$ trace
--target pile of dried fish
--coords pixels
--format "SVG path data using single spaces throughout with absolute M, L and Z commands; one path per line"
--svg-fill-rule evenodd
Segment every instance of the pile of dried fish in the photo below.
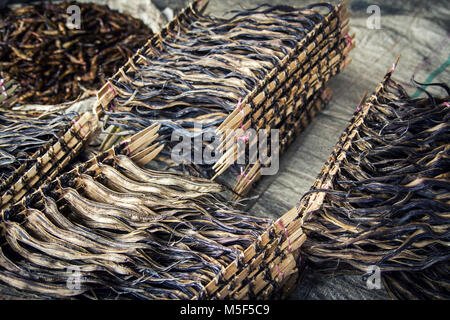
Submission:
M 153 39 L 134 56 L 102 90 L 104 94 L 113 100 L 106 98 L 101 103 L 109 123 L 121 129 L 115 135 L 130 135 L 156 122 L 161 123 L 160 140 L 167 146 L 159 160 L 171 165 L 171 149 L 180 142 L 171 140 L 172 132 L 192 140 L 197 139 L 201 141 L 199 145 L 192 143 L 192 154 L 197 151 L 203 153 L 204 147 L 212 141 L 205 136 L 214 134 L 215 130 L 232 114 L 244 114 L 251 123 L 242 126 L 260 129 L 273 124 L 283 126 L 286 121 L 294 129 L 294 124 L 303 114 L 302 103 L 306 104 L 317 98 L 317 93 L 328 79 L 339 71 L 344 57 L 343 51 L 347 41 L 340 36 L 348 19 L 338 16 L 344 8 L 325 4 L 311 5 L 300 9 L 287 6 L 262 5 L 256 8 L 237 12 L 229 19 L 221 19 L 203 15 L 195 6 L 200 6 L 199 1 L 182 13 L 163 31 L 162 35 Z M 198 167 L 203 176 L 210 178 L 215 174 L 211 164 L 202 163 Z M 272 96 L 257 102 L 251 101 L 258 92 L 271 93 L 276 89 Z M 310 57 L 309 62 L 303 65 L 297 60 L 299 54 L 303 58 Z M 304 88 L 292 84 L 305 76 Z M 257 108 L 266 102 L 270 105 L 262 112 Z M 270 116 L 275 117 L 280 116 L 278 120 L 270 120 Z M 290 112 L 279 111 L 291 107 Z M 314 77 L 307 75 L 314 70 Z M 279 82 L 278 76 L 285 78 Z
M 216 183 L 200 178 L 188 177 L 174 173 L 153 171 L 139 167 L 125 154 L 127 147 L 123 144 L 115 147 L 113 154 L 102 154 L 89 163 L 61 176 L 21 202 L 2 212 L 0 259 L 0 294 L 6 297 L 48 299 L 57 298 L 106 299 L 171 299 L 178 298 L 189 299 L 201 295 L 205 286 L 227 265 L 240 259 L 243 251 L 271 224 L 268 219 L 252 217 L 231 208 L 219 193 L 223 188 Z
M 151 37 L 152 31 L 141 21 L 112 10 L 107 7 L 91 3 L 64 2 L 59 4 L 49 3 L 40 3 L 15 9 L 7 9 L 0 11 L 0 76 L 8 76 L 18 82 L 21 88 L 18 98 L 19 103 L 56 104 L 73 100 L 80 96 L 83 89 L 99 89 L 105 82 L 105 78 L 111 76 L 126 62 L 129 57 Z M 73 4 L 80 8 L 80 28 L 72 28 L 67 23 L 76 21 L 66 9 Z
M 391 79 L 392 69 L 371 98 L 358 109 L 311 190 L 300 203 L 300 214 L 305 221 L 303 227 L 308 238 L 301 250 L 314 272 L 327 275 L 352 272 L 368 272 L 368 268 L 373 265 L 379 267 L 386 287 L 391 294 L 398 298 L 450 298 L 449 274 L 450 258 L 450 177 L 449 172 L 450 146 L 450 97 L 436 98 L 427 93 L 428 97 L 423 99 L 411 99 L 402 87 Z M 446 90 L 450 94 L 449 86 L 436 84 Z

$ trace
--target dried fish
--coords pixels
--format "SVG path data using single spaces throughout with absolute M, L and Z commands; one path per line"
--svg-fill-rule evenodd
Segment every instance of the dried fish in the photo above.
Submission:
M 61 135 L 70 128 L 72 120 L 76 118 L 78 114 L 74 112 L 63 114 L 59 114 L 51 113 L 41 117 L 13 112 L 7 111 L 0 111 L 0 141 L 1 155 L 0 170 L 1 192 L 5 191 L 9 186 L 6 182 L 9 177 L 21 166 L 25 164 L 24 170 L 33 164 L 33 159 L 47 151 L 49 146 L 57 142 Z
M 2 212 L 0 259 L 0 292 L 14 297 L 20 289 L 24 297 L 30 296 L 41 299 L 56 298 L 117 299 L 189 299 L 200 295 L 206 285 L 227 265 L 240 257 L 245 249 L 272 224 L 269 219 L 248 216 L 232 208 L 220 193 L 223 188 L 209 180 L 160 171 L 143 169 L 120 153 L 105 158 L 101 154 L 91 166 L 82 165 L 50 182 L 23 200 Z M 78 286 L 73 289 L 66 284 L 71 281 L 78 281 Z M 70 270 L 78 271 L 78 278 L 74 279 Z M 141 182 L 150 176 L 152 185 Z M 183 197 L 184 191 L 191 195 Z M 121 185 L 127 192 L 119 190 Z M 121 180 L 113 181 L 119 175 Z
M 450 185 L 448 168 L 450 152 L 449 135 L 450 105 L 450 89 L 444 84 L 435 84 L 446 90 L 447 96 L 439 99 L 426 92 L 428 98 L 412 99 L 400 85 L 391 79 L 392 69 L 377 89 L 375 94 L 357 111 L 312 189 L 303 198 L 300 208 L 304 221 L 304 228 L 307 238 L 302 250 L 313 272 L 326 275 L 353 272 L 366 272 L 371 265 L 378 266 L 389 293 L 398 298 L 448 298 L 450 293 L 448 283 L 448 268 L 450 256 L 450 217 L 449 213 Z M 308 206 L 307 198 L 312 201 Z
M 103 112 L 107 117 L 107 124 L 121 129 L 114 136 L 125 136 L 139 131 L 157 122 L 161 125 L 159 141 L 164 142 L 165 147 L 159 158 L 164 164 L 181 170 L 185 168 L 171 159 L 172 149 L 180 142 L 172 140 L 173 132 L 191 139 L 189 152 L 203 155 L 205 146 L 210 142 L 205 136 L 217 137 L 216 130 L 238 110 L 242 100 L 252 99 L 256 89 L 269 83 L 274 97 L 269 99 L 269 93 L 256 105 L 248 100 L 246 111 L 242 110 L 248 127 L 259 129 L 269 127 L 275 129 L 284 125 L 284 121 L 278 122 L 269 119 L 278 107 L 278 99 L 283 106 L 288 102 L 295 107 L 291 118 L 300 117 L 308 110 L 296 111 L 301 99 L 306 106 L 308 98 L 315 101 L 317 94 L 305 96 L 308 92 L 299 93 L 308 87 L 320 88 L 325 80 L 339 71 L 344 57 L 345 40 L 341 36 L 347 22 L 344 7 L 335 7 L 329 4 L 315 4 L 300 9 L 284 5 L 263 5 L 256 8 L 234 12 L 230 19 L 221 19 L 205 15 L 193 8 L 190 15 L 182 16 L 174 28 L 169 28 L 158 40 L 150 41 L 108 82 L 108 95 L 116 95 L 109 105 L 102 104 Z M 212 178 L 216 172 L 212 165 L 201 160 L 195 167 L 202 176 Z M 292 84 L 313 70 L 318 69 L 317 77 L 310 77 L 303 89 Z M 301 63 L 290 69 L 290 58 L 296 63 L 300 51 L 309 61 L 299 70 Z M 321 66 L 319 60 L 328 54 L 327 66 Z M 308 34 L 323 31 L 316 39 L 309 39 Z M 285 74 L 283 80 L 273 79 L 281 73 Z M 264 111 L 257 111 L 265 101 Z M 200 144 L 192 143 L 192 139 L 200 140 Z M 297 46 L 301 43 L 306 43 L 302 49 Z M 316 31 L 323 22 L 322 30 Z
M 56 104 L 76 99 L 82 94 L 82 88 L 96 89 L 105 83 L 105 79 L 115 73 L 128 59 L 152 35 L 152 31 L 141 21 L 103 6 L 92 3 L 78 3 L 73 1 L 60 3 L 40 3 L 15 9 L 5 9 L 0 12 L 0 72 L 21 84 L 18 96 L 18 103 Z M 80 8 L 80 28 L 71 28 L 66 24 L 70 17 L 66 9 L 73 4 Z

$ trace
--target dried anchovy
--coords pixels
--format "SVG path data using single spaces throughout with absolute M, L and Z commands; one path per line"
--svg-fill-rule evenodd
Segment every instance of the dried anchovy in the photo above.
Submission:
M 359 271 L 366 272 L 369 265 L 376 265 L 381 269 L 383 279 L 390 294 L 398 298 L 446 298 L 450 297 L 448 268 L 450 257 L 450 178 L 449 174 L 450 144 L 450 114 L 449 97 L 442 99 L 429 95 L 424 99 L 411 99 L 402 87 L 392 80 L 389 73 L 382 86 L 352 141 L 336 174 L 332 179 L 330 188 L 313 189 L 308 193 L 325 192 L 325 197 L 320 208 L 311 212 L 310 220 L 306 219 L 304 226 L 307 239 L 302 249 L 314 272 L 327 275 Z M 449 88 L 443 84 L 438 84 L 450 94 Z
M 131 70 L 121 74 L 121 80 L 110 79 L 113 88 L 117 94 L 111 105 L 112 110 L 104 110 L 108 117 L 108 123 L 121 128 L 124 132 L 119 134 L 135 133 L 147 127 L 156 121 L 161 124 L 160 139 L 168 147 L 162 151 L 162 158 L 171 158 L 170 153 L 175 143 L 171 139 L 172 131 L 177 130 L 179 134 L 194 138 L 214 131 L 236 107 L 240 98 L 244 97 L 275 67 L 281 63 L 281 59 L 287 55 L 325 16 L 315 11 L 321 6 L 330 11 L 334 8 L 330 5 L 321 4 L 298 9 L 288 6 L 275 6 L 265 5 L 245 11 L 238 12 L 228 20 L 199 15 L 197 19 L 183 27 L 183 33 L 171 34 L 161 40 L 161 48 L 152 47 L 146 52 L 140 52 L 140 63 L 131 61 Z M 209 177 L 212 173 L 211 168 L 200 168 L 203 175 Z M 197 123 L 203 125 L 201 130 L 194 128 Z
M 47 3 L 41 3 L 16 9 L 5 9 L 0 14 L 0 74 L 4 73 L 19 83 L 21 88 L 18 98 L 19 103 L 56 104 L 76 99 L 82 92 L 82 88 L 91 89 L 98 89 L 105 83 L 105 79 L 115 73 L 137 49 L 141 47 L 153 33 L 143 22 L 128 15 L 111 10 L 107 7 L 91 3 L 64 2 L 59 4 Z M 70 5 L 77 5 L 80 9 L 81 29 L 70 29 L 66 24 L 70 16 L 66 11 Z
M 231 208 L 220 193 L 221 187 L 207 180 L 178 174 L 144 169 L 139 167 L 128 158 L 117 154 L 112 159 L 100 160 L 92 167 L 75 170 L 61 176 L 18 204 L 3 212 L 0 246 L 0 293 L 14 297 L 20 292 L 24 298 L 32 297 L 39 299 L 57 298 L 102 299 L 188 299 L 201 296 L 204 287 L 229 263 L 239 258 L 241 254 L 272 222 L 268 219 L 252 217 Z M 72 287 L 67 285 L 74 275 L 67 270 L 79 270 L 80 286 Z M 111 171 L 122 180 L 109 179 Z

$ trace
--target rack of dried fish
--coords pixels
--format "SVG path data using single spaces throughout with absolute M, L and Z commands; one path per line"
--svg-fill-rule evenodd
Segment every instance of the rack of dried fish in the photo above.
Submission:
M 205 287 L 202 297 L 209 299 L 269 299 L 287 296 L 295 286 L 299 275 L 299 268 L 303 263 L 299 254 L 299 250 L 306 238 L 301 226 L 301 220 L 297 218 L 297 209 L 293 208 L 274 222 L 246 249 L 238 260 L 229 264 L 210 282 Z
M 22 104 L 33 103 L 52 105 L 75 100 L 84 92 L 91 95 L 105 83 L 105 79 L 113 75 L 128 59 L 140 47 L 151 37 L 152 31 L 141 21 L 130 16 L 93 3 L 80 3 L 72 1 L 59 3 L 38 3 L 13 9 L 5 9 L 0 12 L 0 76 L 7 76 L 19 83 L 18 102 Z M 69 10 L 71 6 L 79 9 L 79 12 Z
M 238 133 L 250 129 L 262 130 L 279 129 L 281 136 L 281 150 L 285 149 L 297 132 L 303 129 L 318 110 L 322 108 L 331 93 L 325 89 L 327 81 L 345 66 L 349 52 L 355 46 L 348 32 L 348 14 L 344 3 L 338 6 L 319 4 L 298 9 L 287 6 L 276 6 L 264 5 L 257 8 L 238 12 L 229 19 L 213 18 L 202 14 L 208 1 L 194 1 L 159 33 L 152 37 L 119 71 L 98 93 L 97 113 L 107 115 L 107 123 L 115 126 L 114 136 L 127 135 L 137 132 L 156 122 L 162 125 L 160 141 L 165 143 L 166 147 L 157 158 L 172 167 L 179 164 L 172 161 L 172 150 L 177 143 L 171 139 L 174 132 L 191 140 L 191 157 L 197 151 L 203 155 L 209 140 L 204 136 L 218 132 L 218 140 L 223 139 L 221 147 L 224 155 L 214 164 L 194 163 L 205 178 L 219 177 L 234 162 L 229 159 L 236 158 L 238 140 L 243 140 L 246 144 L 255 142 L 250 139 L 238 138 Z M 251 177 L 242 183 L 242 176 L 250 177 L 248 173 L 242 172 L 236 189 L 240 194 L 248 190 L 247 180 L 254 182 L 259 175 L 259 163 L 252 167 Z M 224 138 L 228 128 L 235 132 L 230 140 Z M 199 148 L 192 141 L 196 139 L 201 139 Z M 231 170 L 241 169 L 234 165 Z
M 232 209 L 230 205 L 219 193 L 223 189 L 220 185 L 203 178 L 197 178 L 180 174 L 142 169 L 135 161 L 151 161 L 162 148 L 155 143 L 158 127 L 153 126 L 48 183 L 16 205 L 2 211 L 0 258 L 0 292 L 4 297 L 45 299 L 60 298 L 111 299 L 139 298 L 144 299 L 176 299 L 202 298 L 205 286 L 229 264 L 242 261 L 243 251 L 267 229 L 270 223 L 268 219 L 253 217 Z
M 224 298 L 228 295 L 239 298 L 270 295 L 286 277 L 295 273 L 296 262 L 282 252 L 288 250 L 294 253 L 304 240 L 304 235 L 298 232 L 291 234 L 299 239 L 283 238 L 292 228 L 282 226 L 290 221 L 286 216 L 274 223 L 267 219 L 248 216 L 234 209 L 216 192 L 223 190 L 221 186 L 208 180 L 174 173 L 160 172 L 140 168 L 134 161 L 149 162 L 162 149 L 152 142 L 157 138 L 157 127 L 150 127 L 139 134 L 43 186 L 20 202 L 1 212 L 2 221 L 0 255 L 0 291 L 3 297 L 40 299 L 71 298 L 105 299 L 130 298 L 152 299 L 159 298 Z M 273 267 L 271 272 L 264 271 L 262 267 Z
M 0 167 L 1 179 L 0 192 L 1 190 L 0 210 L 18 201 L 46 181 L 54 178 L 79 154 L 97 128 L 97 117 L 88 112 L 81 115 L 74 113 L 61 114 L 53 113 L 34 116 L 28 113 L 8 112 L 0 112 L 1 155 L 2 159 Z
M 450 91 L 447 85 L 439 85 L 448 92 L 445 98 L 434 97 L 427 93 L 427 98 L 411 99 L 402 87 L 391 79 L 396 63 L 374 93 L 366 102 L 358 107 L 351 121 L 309 192 L 302 198 L 298 210 L 298 217 L 308 238 L 302 247 L 302 254 L 313 272 L 328 276 L 343 273 L 368 273 L 370 265 L 380 268 L 381 276 L 387 290 L 393 297 L 412 299 L 436 298 L 449 299 L 450 233 L 449 203 L 450 197 L 449 155 Z

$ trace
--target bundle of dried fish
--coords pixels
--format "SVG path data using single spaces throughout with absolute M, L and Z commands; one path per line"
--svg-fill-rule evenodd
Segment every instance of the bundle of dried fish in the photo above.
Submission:
M 324 91 L 325 83 L 343 67 L 345 58 L 353 47 L 347 32 L 348 17 L 344 4 L 337 7 L 327 4 L 319 4 L 297 9 L 292 7 L 263 5 L 253 9 L 237 12 L 228 20 L 201 15 L 207 1 L 196 1 L 178 15 L 162 32 L 151 39 L 99 92 L 99 112 L 107 114 L 109 123 L 123 130 L 115 135 L 129 135 L 157 122 L 161 125 L 161 140 L 166 144 L 166 149 L 162 151 L 160 159 L 170 165 L 178 165 L 171 162 L 173 147 L 180 142 L 171 139 L 174 132 L 191 141 L 190 161 L 196 152 L 203 153 L 210 140 L 205 136 L 212 135 L 219 129 L 219 141 L 227 129 L 279 129 L 281 133 L 281 144 L 282 150 L 323 104 L 316 102 Z M 235 133 L 232 142 L 227 141 L 227 147 L 234 152 L 227 152 L 217 162 L 215 167 L 201 160 L 197 165 L 203 176 L 210 178 L 223 172 L 229 167 L 228 157 L 232 154 L 236 155 L 235 144 L 238 140 Z M 199 147 L 192 140 L 201 140 Z
M 378 266 L 389 293 L 398 298 L 424 297 L 449 299 L 450 295 L 448 276 L 450 256 L 450 221 L 449 217 L 450 185 L 449 166 L 450 146 L 449 141 L 450 97 L 439 98 L 429 95 L 424 99 L 411 99 L 402 87 L 391 79 L 393 68 L 387 75 L 374 94 L 366 103 L 358 108 L 311 190 L 303 198 L 299 207 L 299 212 L 307 238 L 302 250 L 314 272 L 327 275 L 349 272 L 368 272 L 369 266 Z M 443 88 L 450 94 L 448 86 L 441 84 Z
M 122 299 L 134 298 L 145 299 L 180 299 L 201 298 L 206 285 L 229 264 L 241 260 L 242 252 L 269 227 L 270 220 L 246 215 L 232 208 L 220 195 L 221 186 L 208 180 L 186 176 L 175 173 L 153 171 L 141 168 L 126 155 L 136 157 L 145 146 L 136 147 L 137 140 L 118 145 L 85 164 L 57 178 L 17 204 L 2 212 L 3 221 L 0 254 L 0 293 L 14 297 L 20 292 L 23 296 L 42 299 L 51 298 Z
M 432 299 L 444 299 L 448 300 L 450 298 L 449 291 L 449 273 L 450 273 L 448 260 L 440 263 L 436 263 L 429 267 L 421 271 L 410 272 L 400 271 L 396 271 L 384 273 L 382 280 L 386 289 L 390 295 L 399 299 L 417 300 Z
M 297 218 L 297 211 L 294 207 L 274 222 L 244 251 L 241 263 L 231 263 L 205 287 L 204 296 L 211 299 L 269 299 L 286 297 L 292 290 L 297 282 L 300 268 L 304 265 L 299 254 L 300 249 L 305 240 L 306 236 L 301 227 L 301 220 Z
M 63 170 L 79 153 L 96 131 L 97 119 L 92 113 L 85 113 L 81 115 L 74 113 L 60 114 L 54 113 L 46 114 L 35 117 L 28 113 L 19 113 L 1 112 L 0 117 L 1 159 L 0 171 L 1 175 L 0 193 L 1 191 L 0 206 L 1 210 L 23 198 L 26 194 L 31 192 L 47 180 L 51 180 Z
M 100 88 L 105 82 L 105 78 L 114 74 L 127 60 L 152 34 L 151 30 L 139 20 L 112 10 L 105 6 L 101 6 L 91 3 L 64 2 L 59 4 L 49 3 L 40 3 L 15 9 L 5 9 L 0 12 L 0 71 L 18 82 L 21 88 L 18 97 L 19 103 L 56 104 L 76 99 L 83 92 L 83 88 L 92 90 Z M 75 4 L 80 10 L 79 19 L 75 19 L 67 8 Z M 73 27 L 68 23 L 74 23 Z
M 35 159 L 38 154 L 41 155 L 46 151 L 51 144 L 55 143 L 61 134 L 70 128 L 71 121 L 79 115 L 75 113 L 70 113 L 61 115 L 57 114 L 49 114 L 44 117 L 33 117 L 18 113 L 6 112 L 0 112 L 0 137 L 1 141 L 0 148 L 1 155 L 0 172 L 0 180 L 3 187 L 8 188 L 4 183 L 22 164 L 27 163 L 27 167 L 31 166 L 32 159 Z

